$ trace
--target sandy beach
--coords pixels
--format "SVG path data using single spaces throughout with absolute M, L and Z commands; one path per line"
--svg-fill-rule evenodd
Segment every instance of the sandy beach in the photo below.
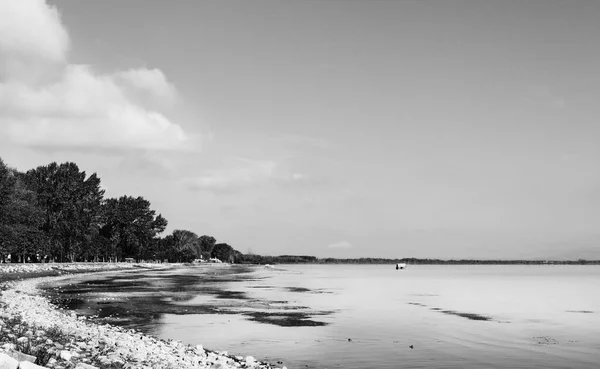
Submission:
M 226 352 L 217 352 L 205 350 L 200 342 L 195 346 L 183 344 L 177 341 L 169 341 L 158 339 L 131 329 L 126 329 L 105 324 L 101 325 L 88 321 L 86 317 L 60 309 L 41 296 L 38 286 L 70 278 L 73 273 L 108 272 L 139 268 L 162 268 L 169 267 L 161 264 L 124 264 L 83 263 L 79 264 L 5 264 L 0 266 L 0 279 L 2 287 L 0 294 L 0 368 L 5 363 L 7 368 L 77 368 L 81 369 L 104 368 L 277 368 L 271 364 L 259 362 L 250 356 L 244 357 L 230 355 Z M 15 275 L 24 279 L 14 279 Z

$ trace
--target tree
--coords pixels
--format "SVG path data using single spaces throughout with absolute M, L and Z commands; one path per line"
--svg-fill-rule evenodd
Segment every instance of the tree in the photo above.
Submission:
M 14 190 L 16 179 L 13 172 L 7 167 L 0 157 L 0 224 L 2 224 L 3 217 L 6 213 L 5 208 L 9 201 L 10 197 Z
M 28 257 L 35 260 L 43 256 L 46 250 L 47 240 L 44 233 L 39 229 L 43 221 L 43 215 L 41 209 L 37 207 L 36 194 L 32 191 L 28 190 L 23 186 L 21 181 L 17 180 L 14 191 L 7 207 L 7 214 L 9 233 L 7 240 L 10 247 L 11 254 L 19 255 L 23 263 Z
M 242 255 L 238 252 L 231 246 L 225 243 L 220 243 L 215 245 L 212 251 L 211 256 L 220 260 L 226 262 L 232 263 L 236 261 L 237 254 Z
M 199 237 L 199 240 L 200 246 L 203 252 L 212 252 L 213 249 L 216 243 L 216 239 L 214 237 L 206 235 L 204 235 Z
M 51 242 L 50 254 L 58 256 L 62 262 L 66 257 L 73 262 L 89 245 L 91 232 L 98 227 L 100 207 L 104 193 L 100 186 L 100 180 L 95 173 L 86 178 L 86 171 L 80 171 L 76 163 L 68 162 L 59 165 L 55 162 L 45 166 L 40 166 L 25 173 L 24 180 L 26 187 L 37 194 L 37 202 L 42 211 L 44 218 L 41 228 Z
M 167 225 L 167 220 L 150 208 L 150 202 L 142 197 L 123 196 L 117 199 L 113 198 L 106 200 L 103 211 L 103 224 L 100 230 L 100 234 L 110 240 L 113 250 L 114 256 L 119 260 L 128 257 L 132 257 L 140 260 L 153 245 L 153 239 L 159 234 L 163 232 Z
M 188 256 L 192 254 L 192 261 L 197 258 L 201 255 L 201 249 L 199 240 L 198 236 L 194 233 L 190 231 L 186 230 L 174 230 L 173 233 L 177 249 L 180 251 L 188 250 L 190 251 L 185 251 Z
M 16 179 L 13 172 L 5 164 L 0 157 L 0 255 L 2 259 L 0 261 L 4 261 L 4 255 L 10 253 L 8 241 L 12 236 L 12 230 L 9 225 L 9 221 L 8 216 L 10 212 L 8 208 L 11 201 L 11 197 L 14 191 Z
M 0 253 L 1 261 L 5 260 L 5 254 L 11 254 L 13 260 L 20 259 L 23 263 L 28 259 L 37 259 L 36 255 L 42 253 L 47 243 L 43 233 L 39 228 L 43 220 L 41 211 L 37 206 L 36 193 L 25 188 L 23 180 L 23 174 L 14 169 L 7 168 L 5 164 L 0 160 Z

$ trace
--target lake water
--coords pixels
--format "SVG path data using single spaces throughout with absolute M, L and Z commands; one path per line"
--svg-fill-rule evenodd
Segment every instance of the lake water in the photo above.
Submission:
M 54 300 L 87 315 L 99 314 L 98 320 L 133 327 L 163 338 L 170 338 L 237 355 L 248 355 L 292 368 L 597 368 L 600 356 L 600 266 L 410 266 L 405 270 L 396 270 L 393 265 L 278 265 L 274 267 L 243 268 L 223 266 L 179 269 L 161 272 L 119 273 L 108 276 L 77 277 L 48 291 Z

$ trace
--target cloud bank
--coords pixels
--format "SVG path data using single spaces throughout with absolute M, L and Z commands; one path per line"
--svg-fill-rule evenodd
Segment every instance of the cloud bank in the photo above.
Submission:
M 68 63 L 70 40 L 67 30 L 62 23 L 57 9 L 41 0 L 0 0 L 0 133 L 11 141 L 24 145 L 37 147 L 131 149 L 171 150 L 185 148 L 186 135 L 180 126 L 171 121 L 156 108 L 170 106 L 177 101 L 177 91 L 160 69 L 139 68 L 109 73 L 96 72 L 92 66 Z

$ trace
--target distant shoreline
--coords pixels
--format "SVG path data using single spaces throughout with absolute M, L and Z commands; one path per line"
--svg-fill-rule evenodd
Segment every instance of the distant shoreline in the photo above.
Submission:
M 247 254 L 245 257 L 244 264 L 257 264 L 261 265 L 270 264 L 394 264 L 405 263 L 408 265 L 600 265 L 600 260 L 588 260 L 584 259 L 570 260 L 537 260 L 483 259 L 451 259 L 447 260 L 441 259 L 431 259 L 409 258 L 396 259 L 378 258 L 357 258 L 353 259 L 327 258 L 319 258 L 312 256 L 297 256 L 293 255 L 271 256 L 250 255 L 249 259 Z

